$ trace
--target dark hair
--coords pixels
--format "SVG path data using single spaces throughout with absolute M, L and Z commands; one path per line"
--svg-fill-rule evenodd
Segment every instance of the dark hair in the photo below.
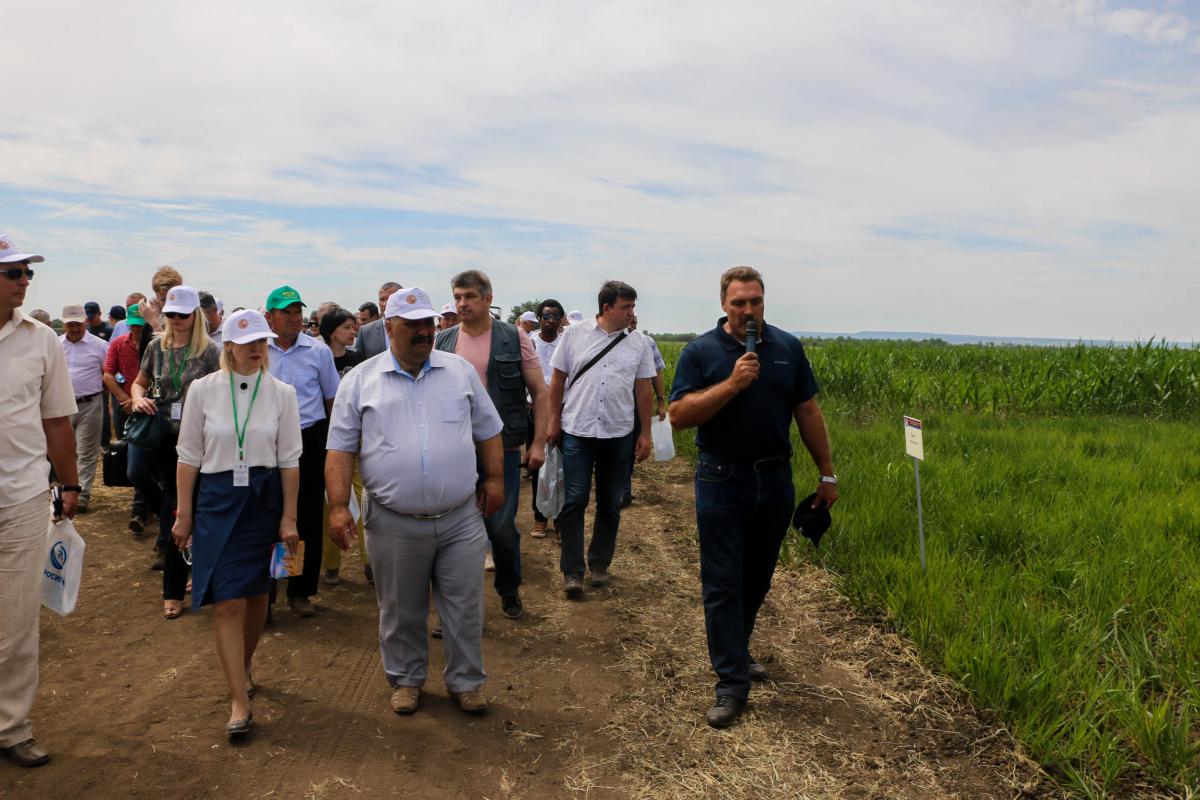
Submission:
M 380 308 L 373 302 L 368 302 L 361 304 L 358 308 L 358 312 L 367 311 L 372 318 L 378 318 L 380 314 Z
M 725 271 L 721 277 L 720 284 L 720 299 L 724 301 L 729 285 L 734 281 L 749 282 L 755 281 L 759 283 L 761 289 L 765 292 L 765 285 L 761 274 L 754 268 L 747 266 L 735 266 Z
M 538 311 L 539 320 L 547 307 L 557 310 L 561 317 L 565 317 L 566 312 L 560 302 L 554 299 L 549 298 L 544 300 L 539 304 Z
M 493 295 L 492 285 L 487 275 L 479 270 L 467 270 L 454 275 L 451 281 L 451 289 L 473 289 L 477 291 L 484 297 Z
M 204 291 L 199 291 L 198 294 L 199 303 L 200 307 L 206 310 L 212 308 L 216 308 L 216 302 L 214 297 L 211 293 Z
M 332 332 L 346 322 L 353 319 L 353 314 L 340 306 L 326 312 L 320 319 L 319 331 L 320 335 L 327 345 L 329 344 Z
M 598 294 L 598 311 L 602 314 L 606 305 L 614 307 L 618 299 L 636 300 L 637 296 L 636 290 L 630 285 L 620 281 L 611 280 L 604 283 Z

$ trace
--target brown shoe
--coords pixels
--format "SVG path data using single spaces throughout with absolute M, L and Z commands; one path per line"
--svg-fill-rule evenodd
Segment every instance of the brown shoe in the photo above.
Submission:
M 547 525 L 545 520 L 536 520 L 530 535 L 534 538 L 545 538 Z
M 461 709 L 467 712 L 476 713 L 485 711 L 488 707 L 488 703 L 481 691 L 476 690 L 459 693 L 450 692 L 450 696 L 457 701 Z
M 288 599 L 288 605 L 296 616 L 300 618 L 310 618 L 314 616 L 315 610 L 311 602 L 306 597 L 294 597 Z
M 396 686 L 391 697 L 391 706 L 393 711 L 398 714 L 412 714 L 418 709 L 420 691 L 419 687 L 405 686 Z
M 1 750 L 15 764 L 22 767 L 38 767 L 50 761 L 50 755 L 33 739 L 31 738 L 12 746 Z
M 593 569 L 591 572 L 591 584 L 593 588 L 605 587 L 610 584 L 612 579 L 610 574 L 606 570 L 600 569 Z

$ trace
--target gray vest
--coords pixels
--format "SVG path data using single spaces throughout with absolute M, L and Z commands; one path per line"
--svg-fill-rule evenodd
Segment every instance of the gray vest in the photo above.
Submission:
M 516 326 L 493 319 L 491 330 L 491 349 L 486 373 L 488 393 L 503 423 L 502 442 L 506 449 L 517 448 L 525 443 L 528 426 L 528 419 L 525 383 L 521 368 L 521 356 L 519 335 Z M 455 353 L 460 326 L 456 326 L 438 333 L 435 344 L 438 350 Z

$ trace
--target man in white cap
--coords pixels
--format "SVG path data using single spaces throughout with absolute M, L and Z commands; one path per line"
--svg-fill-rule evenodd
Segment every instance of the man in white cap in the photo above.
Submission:
M 519 326 L 527 335 L 531 335 L 538 327 L 539 321 L 536 313 L 531 310 L 527 310 L 520 315 L 518 322 Z
M 49 756 L 34 739 L 28 716 L 36 693 L 38 673 L 39 614 L 49 512 L 47 456 L 63 486 L 63 515 L 73 518 L 79 494 L 74 439 L 70 418 L 77 411 L 64 355 L 52 330 L 20 312 L 33 272 L 29 264 L 45 261 L 42 256 L 23 252 L 9 237 L 0 233 L 0 374 L 0 412 L 5 424 L 0 427 L 0 709 L 0 751 L 18 766 L 32 767 L 47 763 Z
M 347 375 L 337 394 L 329 428 L 326 482 L 330 508 L 329 529 L 333 541 L 345 551 L 355 537 L 355 523 L 348 506 L 354 461 L 357 453 L 366 497 L 365 530 L 380 612 L 379 632 L 384 671 L 393 690 L 391 707 L 403 715 L 416 711 L 428 668 L 428 607 L 431 588 L 442 622 L 446 660 L 443 679 L 463 710 L 477 712 L 488 707 L 480 689 L 486 679 L 482 661 L 483 602 L 480 584 L 487 538 L 482 517 L 495 513 L 504 502 L 502 422 L 473 366 L 454 354 L 433 350 L 435 312 L 424 289 L 413 288 L 391 295 L 385 313 L 391 349 L 366 361 Z
M 67 363 L 78 411 L 70 418 L 75 435 L 79 482 L 82 488 L 78 499 L 77 512 L 84 513 L 88 510 L 100 451 L 104 401 L 103 368 L 108 349 L 108 342 L 87 330 L 87 314 L 82 304 L 67 304 L 63 309 L 61 318 L 66 330 L 59 340 Z
M 584 321 L 584 314 L 579 310 L 572 310 L 567 313 L 566 324 L 567 327 L 581 323 Z
M 385 320 L 381 318 L 365 324 L 359 329 L 353 348 L 366 359 L 388 350 L 388 345 L 386 335 Z M 393 281 L 388 281 L 381 285 L 378 291 L 379 308 L 384 310 L 390 297 L 402 288 L 401 284 Z
M 453 302 L 442 305 L 440 316 L 440 322 L 438 326 L 438 330 L 446 330 L 460 323 L 460 319 Z

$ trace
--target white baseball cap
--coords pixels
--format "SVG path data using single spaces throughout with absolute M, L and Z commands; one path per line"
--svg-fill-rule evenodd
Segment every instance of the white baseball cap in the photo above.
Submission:
M 88 320 L 82 304 L 68 304 L 63 307 L 61 318 L 62 322 L 67 323 L 69 322 L 84 323 Z
M 519 320 L 523 322 L 537 322 L 537 315 L 532 311 L 526 311 L 521 314 Z
M 24 262 L 39 263 L 45 261 L 41 255 L 27 254 L 20 250 L 8 235 L 4 234 L 0 234 L 0 263 L 7 263 Z
M 439 315 L 433 308 L 429 295 L 422 289 L 418 287 L 412 287 L 407 289 L 401 289 L 393 293 L 387 302 L 384 318 L 398 317 L 410 320 L 429 319 Z
M 215 298 L 215 303 L 217 311 L 220 316 L 224 316 L 224 307 L 223 302 L 221 298 Z
M 168 290 L 165 303 L 162 310 L 164 314 L 169 313 L 191 314 L 200 306 L 198 291 L 186 285 L 178 285 Z
M 457 316 L 456 306 L 452 303 L 447 303 L 442 306 L 441 311 L 441 315 L 449 314 L 453 314 Z
M 276 334 L 272 332 L 264 316 L 256 310 L 246 309 L 232 313 L 221 326 L 222 342 L 231 342 L 237 344 L 243 344 L 264 339 L 276 339 Z
M 567 318 L 569 322 L 574 323 L 582 322 L 584 319 L 582 312 L 578 310 L 572 310 L 567 313 Z

